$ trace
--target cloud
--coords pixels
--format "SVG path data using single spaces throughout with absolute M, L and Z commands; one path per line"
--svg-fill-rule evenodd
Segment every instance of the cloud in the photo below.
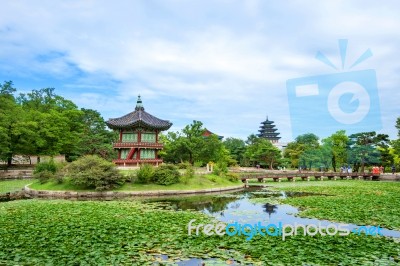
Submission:
M 132 110 L 138 94 L 143 95 L 145 107 L 162 118 L 174 121 L 176 127 L 182 127 L 194 119 L 203 121 L 209 129 L 225 136 L 246 136 L 257 131 L 259 124 L 268 114 L 276 123 L 285 140 L 292 140 L 286 90 L 286 79 L 331 73 L 334 71 L 314 58 L 317 51 L 324 52 L 336 65 L 341 63 L 336 39 L 348 37 L 348 62 L 353 61 L 369 47 L 375 55 L 356 69 L 375 69 L 377 74 L 384 131 L 395 137 L 394 119 L 400 112 L 396 101 L 400 96 L 398 73 L 400 67 L 398 61 L 400 40 L 397 36 L 400 20 L 397 14 L 400 6 L 396 1 L 388 1 L 384 4 L 371 1 L 293 1 L 289 3 L 257 1 L 134 1 L 120 1 L 114 3 L 107 1 L 72 1 L 57 3 L 50 1 L 12 1 L 3 6 L 0 12 L 0 77 L 6 80 L 13 79 L 16 84 L 44 84 L 40 87 L 57 87 L 63 95 L 76 101 L 81 107 L 98 109 L 106 118 L 120 116 Z

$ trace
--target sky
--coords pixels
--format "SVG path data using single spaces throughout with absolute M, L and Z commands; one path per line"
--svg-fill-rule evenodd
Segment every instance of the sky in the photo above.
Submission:
M 161 1 L 97 0 L 62 1 L 30 0 L 0 0 L 0 82 L 11 80 L 19 92 L 28 92 L 34 89 L 53 87 L 57 94 L 73 101 L 80 107 L 98 110 L 106 120 L 124 115 L 134 110 L 137 98 L 140 93 L 146 111 L 162 119 L 170 120 L 173 124 L 170 130 L 177 131 L 194 120 L 202 121 L 209 130 L 225 137 L 247 138 L 251 133 L 257 133 L 261 122 L 267 118 L 273 120 L 284 142 L 292 141 L 299 134 L 311 132 L 323 138 L 342 128 L 349 133 L 372 131 L 388 134 L 392 139 L 397 138 L 395 123 L 400 114 L 400 48 L 400 1 L 305 1 L 165 0 Z

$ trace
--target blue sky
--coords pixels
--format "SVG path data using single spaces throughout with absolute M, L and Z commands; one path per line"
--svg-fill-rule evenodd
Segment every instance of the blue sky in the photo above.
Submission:
M 400 115 L 399 99 L 400 71 L 400 3 L 396 1 L 218 1 L 185 1 L 181 0 L 147 1 L 52 1 L 3 1 L 0 11 L 0 81 L 12 80 L 20 92 L 47 87 L 56 87 L 56 93 L 74 101 L 80 107 L 96 109 L 107 119 L 121 116 L 133 110 L 139 93 L 147 111 L 174 124 L 171 130 L 179 130 L 193 120 L 201 120 L 208 129 L 222 136 L 246 138 L 250 133 L 256 133 L 261 122 L 268 116 L 278 127 L 283 141 L 289 141 L 296 137 L 291 130 L 295 123 L 304 125 L 303 131 L 309 130 L 322 137 L 332 134 L 334 129 L 319 123 L 327 120 L 327 99 L 318 98 L 310 102 L 315 107 L 309 116 L 300 111 L 307 107 L 290 105 L 286 82 L 291 79 L 347 72 L 348 68 L 333 69 L 315 58 L 319 50 L 335 65 L 341 66 L 341 56 L 338 46 L 338 39 L 348 39 L 346 63 L 354 61 L 369 48 L 373 55 L 350 71 L 375 70 L 376 84 L 368 102 L 376 107 L 369 109 L 364 106 L 365 101 L 346 95 L 340 99 L 342 106 L 351 103 L 345 112 L 353 112 L 355 108 L 368 109 L 371 117 L 371 128 L 396 139 L 395 121 Z M 354 124 L 343 124 L 343 128 L 352 133 L 363 129 Z M 315 128 L 309 125 L 322 125 Z

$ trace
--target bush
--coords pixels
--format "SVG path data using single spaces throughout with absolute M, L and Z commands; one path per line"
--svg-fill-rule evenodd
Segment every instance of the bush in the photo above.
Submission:
M 55 177 L 55 174 L 53 172 L 46 170 L 45 170 L 38 172 L 34 173 L 34 178 L 38 179 L 41 184 L 43 184 L 47 182 L 51 179 Z
M 240 180 L 240 178 L 238 174 L 234 173 L 226 173 L 225 176 L 229 181 L 234 182 L 238 182 L 236 181 Z
M 162 185 L 169 185 L 177 183 L 180 181 L 180 174 L 176 166 L 172 165 L 164 165 L 164 164 L 155 169 L 155 171 L 152 180 L 154 183 Z
M 148 183 L 153 180 L 152 179 L 154 175 L 155 170 L 153 166 L 149 164 L 142 164 L 138 170 L 137 171 L 136 176 L 136 180 L 138 183 L 142 183 L 144 184 Z
M 66 167 L 66 170 L 70 178 L 72 184 L 79 186 L 82 186 L 86 188 L 93 188 L 100 191 L 107 190 L 118 187 L 124 184 L 126 180 L 126 177 L 119 173 L 117 169 L 114 164 L 94 155 L 87 155 L 76 160 Z
M 38 181 L 42 184 L 43 184 L 47 182 L 51 179 L 55 177 L 55 175 L 57 172 L 58 168 L 56 164 L 55 164 L 53 160 L 51 160 L 47 162 L 41 162 L 36 165 L 33 173 L 33 177 L 40 180 Z
M 194 177 L 195 172 L 193 166 L 189 165 L 186 169 L 185 173 L 181 176 L 180 181 L 181 183 L 188 184 L 189 180 L 190 179 Z
M 225 175 L 228 171 L 227 163 L 225 162 L 220 161 L 215 164 L 214 163 L 213 170 L 213 174 L 218 175 L 218 176 Z
M 46 171 L 50 172 L 54 174 L 58 171 L 57 166 L 53 160 L 51 160 L 47 162 L 41 162 L 36 165 L 34 170 L 34 174 Z
M 190 167 L 192 167 L 192 165 L 188 162 L 182 162 L 178 164 L 178 168 L 181 169 L 186 169 Z

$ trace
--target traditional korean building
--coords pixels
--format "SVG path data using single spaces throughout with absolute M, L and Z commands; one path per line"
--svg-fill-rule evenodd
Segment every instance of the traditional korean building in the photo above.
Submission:
M 277 132 L 277 128 L 275 128 L 274 121 L 272 121 L 268 120 L 268 116 L 264 122 L 261 122 L 261 125 L 259 131 L 258 137 L 265 138 L 269 140 L 273 143 L 278 143 L 281 137 L 278 137 L 279 134 L 281 134 Z
M 225 137 L 221 136 L 220 136 L 210 131 L 206 128 L 205 129 L 202 135 L 203 137 L 207 137 L 211 135 L 215 135 L 217 136 L 219 140 L 221 140 Z
M 118 159 L 113 161 L 118 165 L 125 166 L 138 166 L 143 163 L 148 163 L 156 165 L 162 163 L 162 159 L 159 158 L 158 153 L 163 147 L 163 143 L 159 143 L 159 133 L 162 131 L 167 130 L 173 125 L 169 121 L 160 119 L 146 112 L 143 106 L 142 101 L 139 94 L 136 106 L 135 111 L 118 118 L 109 119 L 106 123 L 108 127 L 119 132 L 119 140 L 115 143 L 113 143 L 113 148 L 118 151 Z

